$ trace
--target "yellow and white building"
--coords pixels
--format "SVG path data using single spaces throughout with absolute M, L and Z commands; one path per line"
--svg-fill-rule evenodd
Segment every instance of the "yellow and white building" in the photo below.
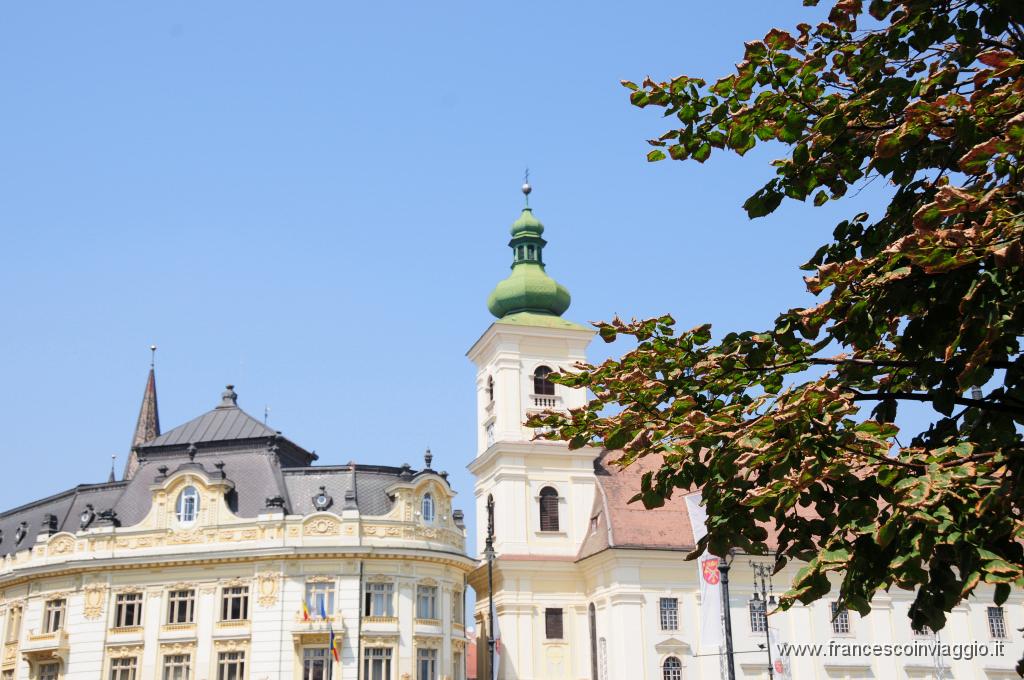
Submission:
M 243 412 L 230 385 L 216 408 L 186 424 L 160 435 L 152 371 L 131 460 L 124 480 L 80 487 L 0 514 L 0 680 L 191 680 L 464 679 L 466 575 L 474 564 L 466 557 L 463 522 L 445 473 L 432 470 L 429 451 L 421 470 L 368 465 L 315 466 L 315 456 Z

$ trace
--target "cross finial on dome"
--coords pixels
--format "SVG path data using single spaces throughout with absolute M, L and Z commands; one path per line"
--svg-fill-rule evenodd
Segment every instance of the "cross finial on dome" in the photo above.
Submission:
M 532 188 L 529 182 L 529 170 L 527 166 L 524 175 L 524 182 L 521 189 L 525 197 L 525 207 L 529 208 L 529 195 L 532 191 Z

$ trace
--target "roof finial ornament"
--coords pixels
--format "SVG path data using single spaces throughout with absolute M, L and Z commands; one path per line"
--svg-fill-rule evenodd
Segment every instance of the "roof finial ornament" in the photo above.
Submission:
M 432 461 L 433 460 L 433 456 L 429 447 L 426 450 L 424 457 L 425 465 L 425 470 L 430 470 Z
M 151 343 L 150 347 L 151 353 L 151 369 L 155 369 L 155 353 L 157 349 L 157 345 Z
M 532 191 L 532 187 L 529 183 L 529 170 L 527 166 L 524 175 L 524 182 L 521 189 L 525 197 L 525 207 L 529 209 L 529 195 Z
M 116 482 L 115 466 L 117 457 L 114 453 L 111 457 L 112 462 L 111 463 L 111 467 L 108 479 L 108 483 Z
M 197 446 L 193 443 L 188 446 L 187 453 L 191 462 L 194 462 L 197 451 Z

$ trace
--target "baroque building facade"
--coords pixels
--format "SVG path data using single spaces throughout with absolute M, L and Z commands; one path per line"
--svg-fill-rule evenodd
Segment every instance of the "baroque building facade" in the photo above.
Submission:
M 466 555 L 462 511 L 453 508 L 454 493 L 444 472 L 434 471 L 429 450 L 422 469 L 365 465 L 313 465 L 318 457 L 242 411 L 230 385 L 216 408 L 168 432 L 160 434 L 154 374 L 151 369 L 132 452 L 123 479 L 82 486 L 0 514 L 0 631 L 3 635 L 0 680 L 352 680 L 465 679 L 465 580 L 474 563 Z
M 487 637 L 492 610 L 497 640 L 495 678 L 506 680 L 724 680 L 727 676 L 722 648 L 701 639 L 723 626 L 722 606 L 708 624 L 702 606 L 714 604 L 710 595 L 701 596 L 701 578 L 720 584 L 721 572 L 699 573 L 696 561 L 685 561 L 704 525 L 682 493 L 654 511 L 628 501 L 639 491 L 641 474 L 659 465 L 646 459 L 623 470 L 612 464 L 616 454 L 592 448 L 570 449 L 565 443 L 540 440 L 524 423 L 531 413 L 584 406 L 586 394 L 548 381 L 547 375 L 583 361 L 594 331 L 561 317 L 569 306 L 569 293 L 545 272 L 543 226 L 527 206 L 511 227 L 512 271 L 494 290 L 487 302 L 495 320 L 467 353 L 476 368 L 477 452 L 469 467 L 475 478 L 476 546 L 485 548 L 488 501 L 494 504 L 493 593 L 484 563 L 469 578 L 475 591 L 479 678 L 489 678 Z M 768 567 L 770 556 L 730 556 L 731 590 L 728 605 L 732 625 L 737 679 L 847 680 L 852 678 L 954 680 L 991 680 L 1017 677 L 1013 669 L 1024 650 L 1018 630 L 1024 626 L 1024 594 L 1016 590 L 1001 608 L 992 604 L 992 589 L 979 589 L 969 602 L 955 607 L 940 635 L 914 633 L 907 615 L 914 593 L 895 590 L 877 597 L 868 617 L 837 609 L 828 599 L 766 617 L 765 594 L 771 611 L 773 588 L 756 570 Z M 790 565 L 773 579 L 781 591 L 787 587 L 800 565 Z M 780 657 L 779 643 L 821 645 Z

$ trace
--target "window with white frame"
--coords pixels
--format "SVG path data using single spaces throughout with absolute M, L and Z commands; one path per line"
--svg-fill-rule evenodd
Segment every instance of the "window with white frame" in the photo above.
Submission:
M 221 606 L 221 621 L 240 621 L 248 619 L 249 594 L 249 590 L 248 586 L 233 586 L 222 589 Z
M 435 509 L 434 500 L 432 494 L 428 492 L 424 494 L 422 501 L 421 514 L 423 522 L 431 523 L 434 521 L 435 515 Z
M 48 662 L 39 665 L 38 674 L 38 680 L 59 680 L 60 676 L 60 663 L 56 662 Z M 11 678 L 14 677 L 12 671 Z
M 1004 615 L 1004 609 L 1000 606 L 988 606 L 987 611 L 988 628 L 991 637 L 997 639 L 1005 639 L 1007 636 L 1007 630 Z
M 661 597 L 660 600 L 660 622 L 661 630 L 666 631 L 674 631 L 678 629 L 678 598 Z
M 168 609 L 167 624 L 189 624 L 194 623 L 195 597 L 195 590 L 190 589 L 169 590 L 168 597 Z
M 333 616 L 335 604 L 335 584 L 332 582 L 310 582 L 306 584 L 306 602 L 311 614 L 315 617 L 328 617 Z
M 330 680 L 331 676 L 331 671 L 330 654 L 328 648 L 307 648 L 303 650 L 303 669 L 302 680 Z
M 110 680 L 136 680 L 138 665 L 138 661 L 137 657 L 119 657 L 111 659 L 110 668 Z
M 417 588 L 417 601 L 416 618 L 423 619 L 437 619 L 437 587 L 429 585 L 419 585 Z
M 392 654 L 392 648 L 388 647 L 373 647 L 364 649 L 364 667 L 363 680 L 391 680 Z
M 671 656 L 666 658 L 662 666 L 662 676 L 663 680 L 682 680 L 682 665 L 680 660 L 677 657 Z
M 218 653 L 217 664 L 218 668 L 217 675 L 217 680 L 243 680 L 245 677 L 245 651 L 228 651 Z
M 554 639 L 559 640 L 563 639 L 563 610 L 560 608 L 545 608 L 545 635 L 546 639 Z
M 179 493 L 176 503 L 176 515 L 178 522 L 184 525 L 190 525 L 194 523 L 198 516 L 199 506 L 200 502 L 198 490 L 193 486 L 187 486 Z
M 64 625 L 66 608 L 66 600 L 62 598 L 47 601 L 45 605 L 44 612 L 43 633 L 52 633 L 61 629 Z
M 393 583 L 368 583 L 365 592 L 364 615 L 378 617 L 393 617 Z
M 142 621 L 142 615 L 143 595 L 139 592 L 130 592 L 128 593 L 118 593 L 115 599 L 114 622 L 114 628 L 123 628 L 140 626 Z
M 170 654 L 163 657 L 163 663 L 162 680 L 190 680 L 191 654 Z
M 832 602 L 830 606 L 832 618 L 832 630 L 835 635 L 846 635 L 850 634 L 851 630 L 849 614 L 848 610 L 844 607 L 840 607 L 837 602 Z
M 437 658 L 438 654 L 436 649 L 426 648 L 417 648 L 417 680 L 437 680 Z
M 749 609 L 750 631 L 754 633 L 763 633 L 767 631 L 767 619 L 766 604 L 764 600 L 758 599 L 749 601 Z

